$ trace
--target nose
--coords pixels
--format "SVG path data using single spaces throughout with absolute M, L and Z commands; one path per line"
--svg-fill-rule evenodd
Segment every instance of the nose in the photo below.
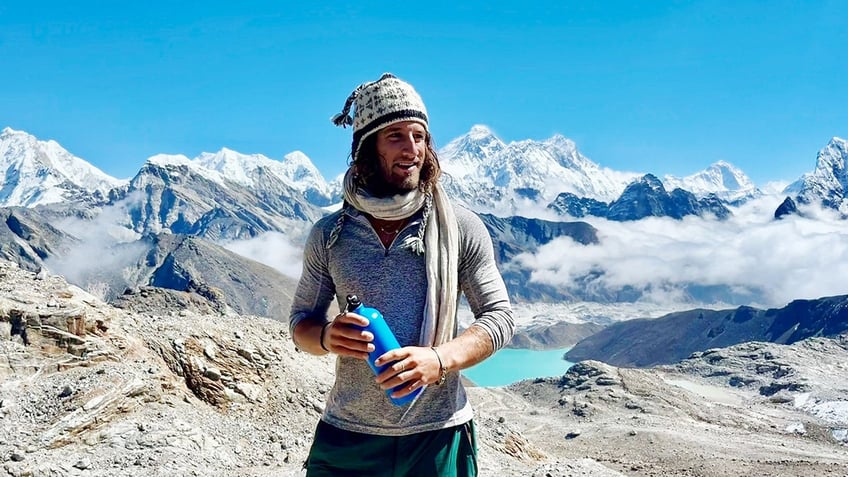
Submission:
M 417 142 L 414 135 L 415 134 L 411 133 L 403 136 L 403 140 L 401 146 L 401 151 L 404 156 L 411 158 L 417 157 L 419 155 L 420 149 L 422 145 L 418 140 Z

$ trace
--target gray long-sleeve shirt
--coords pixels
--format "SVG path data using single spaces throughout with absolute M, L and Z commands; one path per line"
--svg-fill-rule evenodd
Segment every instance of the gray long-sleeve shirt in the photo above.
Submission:
M 320 219 L 313 228 L 305 246 L 303 271 L 290 312 L 290 331 L 302 320 L 324 321 L 334 297 L 342 310 L 348 294 L 357 294 L 365 305 L 380 310 L 402 346 L 418 346 L 424 310 L 427 285 L 424 257 L 400 247 L 404 238 L 417 232 L 421 224 L 421 212 L 416 215 L 388 248 L 384 247 L 366 217 L 357 211 L 344 209 Z M 351 431 L 380 435 L 398 436 L 440 429 L 465 423 L 474 416 L 458 373 L 450 373 L 442 386 L 428 385 L 413 407 L 393 405 L 375 382 L 373 373 L 365 360 L 339 356 L 336 365 L 336 379 L 328 398 L 322 419 L 329 424 Z M 504 283 L 495 263 L 491 239 L 482 221 L 472 211 L 455 206 L 459 232 L 459 291 L 464 293 L 475 317 L 472 326 L 479 326 L 488 333 L 496 351 L 508 343 L 514 331 L 513 315 Z M 326 246 L 331 232 L 341 213 L 347 213 L 338 241 L 328 250 Z

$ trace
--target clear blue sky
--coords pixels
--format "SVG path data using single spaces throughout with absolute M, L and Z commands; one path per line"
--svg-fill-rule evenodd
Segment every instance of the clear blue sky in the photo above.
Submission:
M 792 180 L 814 168 L 816 152 L 833 136 L 848 137 L 848 1 L 550 1 L 312 2 L 256 1 L 148 2 L 19 0 L 0 2 L 0 126 L 27 131 L 42 139 L 52 139 L 115 177 L 131 177 L 149 156 L 160 152 L 193 156 L 225 147 L 278 159 L 297 149 L 307 154 L 329 180 L 344 169 L 351 135 L 328 122 L 355 86 L 390 71 L 415 85 L 427 104 L 438 147 L 479 123 L 488 125 L 505 141 L 548 138 L 556 132 L 571 138 L 592 161 L 615 169 L 687 176 L 722 158 L 743 169 L 759 186 L 770 180 Z

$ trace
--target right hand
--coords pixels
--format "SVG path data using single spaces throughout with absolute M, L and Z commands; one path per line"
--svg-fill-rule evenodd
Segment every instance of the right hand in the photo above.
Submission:
M 355 313 L 343 312 L 336 316 L 334 320 L 328 325 L 324 333 L 323 346 L 331 352 L 344 356 L 367 360 L 370 352 L 374 351 L 375 346 L 372 342 L 374 338 L 373 334 L 355 327 L 351 325 L 364 327 L 370 323 L 368 319 Z

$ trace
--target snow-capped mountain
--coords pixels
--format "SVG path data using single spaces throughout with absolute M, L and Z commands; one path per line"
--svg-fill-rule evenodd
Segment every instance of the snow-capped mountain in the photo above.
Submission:
M 485 125 L 474 125 L 468 133 L 455 139 L 439 151 L 440 158 L 443 163 L 444 170 L 453 177 L 469 177 L 477 173 L 479 169 L 487 167 L 491 159 L 502 152 L 507 148 L 506 144 L 494 135 Z
M 7 127 L 0 132 L 0 170 L 4 171 L 0 179 L 0 206 L 16 206 L 31 207 L 74 200 L 88 202 L 100 202 L 110 190 L 127 182 L 111 177 L 87 162 L 73 155 L 53 140 L 42 141 L 25 132 L 17 131 Z
M 710 194 L 703 198 L 699 199 L 692 193 L 677 187 L 669 193 L 659 179 L 650 174 L 646 174 L 639 181 L 635 181 L 629 185 L 618 199 L 610 204 L 606 217 L 611 220 L 619 221 L 638 220 L 651 216 L 660 217 L 669 217 L 677 219 L 692 215 L 698 215 L 702 216 L 709 213 L 720 219 L 724 219 L 730 216 L 730 212 L 715 196 Z
M 450 192 L 476 209 L 501 213 L 512 213 L 524 203 L 547 204 L 562 192 L 570 192 L 581 197 L 588 197 L 606 201 L 614 200 L 638 174 L 614 171 L 599 166 L 584 156 L 578 151 L 574 142 L 560 135 L 556 135 L 544 141 L 525 140 L 506 144 L 485 126 L 476 125 L 468 133 L 453 140 L 438 152 L 443 168 L 450 178 L 445 183 Z
M 834 136 L 827 145 L 818 152 L 815 170 L 811 173 L 807 173 L 783 190 L 785 194 L 794 194 L 800 203 L 821 203 L 828 207 L 848 213 L 848 170 L 845 166 L 848 162 L 848 141 Z
M 126 226 L 138 233 L 158 233 L 162 231 L 198 236 L 214 240 L 229 240 L 250 238 L 266 232 L 302 233 L 303 229 L 323 215 L 319 208 L 305 197 L 304 191 L 292 187 L 285 179 L 265 165 L 255 165 L 255 156 L 244 156 L 227 149 L 217 154 L 209 154 L 194 160 L 178 155 L 159 155 L 151 157 L 127 186 L 110 192 L 111 203 L 126 211 Z
M 276 161 L 260 154 L 247 155 L 225 148 L 215 153 L 204 153 L 193 159 L 180 155 L 166 155 L 162 154 L 151 157 L 147 162 L 158 165 L 184 165 L 202 176 L 219 184 L 223 184 L 228 181 L 247 187 L 256 187 L 257 171 L 263 170 L 280 180 L 283 184 L 303 194 L 306 199 L 317 205 L 328 205 L 331 199 L 331 188 L 308 157 L 299 150 L 286 155 L 282 161 Z
M 678 188 L 688 191 L 699 197 L 704 197 L 713 194 L 723 200 L 731 202 L 754 197 L 762 194 L 744 172 L 725 161 L 718 161 L 704 170 L 682 178 L 669 175 L 663 176 L 663 182 L 667 190 Z
M 683 187 L 669 191 L 656 176 L 612 171 L 598 166 L 580 153 L 573 142 L 559 135 L 543 141 L 526 140 L 507 144 L 486 128 L 478 125 L 440 150 L 441 163 L 449 176 L 445 187 L 477 211 L 494 213 L 487 221 L 499 259 L 506 260 L 567 234 L 577 240 L 568 230 L 573 222 L 566 218 L 546 222 L 539 218 L 526 219 L 514 213 L 523 207 L 550 208 L 573 217 L 593 214 L 615 221 L 630 221 L 655 216 L 679 218 L 695 214 L 724 218 L 730 212 L 714 193 L 751 190 L 750 180 L 727 163 L 716 163 L 704 172 L 678 180 Z M 172 234 L 222 241 L 256 238 L 267 232 L 280 232 L 294 244 L 303 243 L 310 225 L 326 213 L 325 203 L 333 199 L 332 186 L 328 185 L 305 155 L 294 152 L 278 162 L 258 154 L 248 155 L 225 149 L 191 159 L 182 155 L 159 155 L 151 157 L 129 183 L 89 193 L 65 178 L 57 200 L 88 226 L 100 231 L 94 220 L 102 217 L 122 226 L 130 240 Z M 42 143 L 31 136 L 7 129 L 2 133 L 2 156 L 7 176 L 2 190 L 9 198 L 24 177 L 89 177 L 74 171 L 92 171 L 91 166 L 50 142 Z M 640 290 L 599 289 L 589 280 L 586 288 L 560 289 L 531 280 L 530 268 L 512 261 L 501 264 L 515 296 L 543 299 L 595 299 L 602 300 L 639 299 Z M 797 183 L 798 190 L 842 204 L 848 182 L 845 169 L 848 143 L 835 137 L 820 153 L 816 171 Z M 18 238 L 22 229 L 34 250 L 23 257 L 34 263 L 54 254 L 12 219 L 9 228 Z M 50 196 L 54 184 L 48 181 L 32 184 L 29 205 Z M 57 223 L 52 217 L 67 218 L 69 214 L 45 215 L 58 207 L 51 206 L 35 210 L 44 223 Z M 698 199 L 687 187 L 707 196 Z M 82 215 L 75 210 L 94 204 Z
M 650 217 L 669 217 L 677 219 L 692 215 L 704 216 L 709 214 L 723 220 L 732 214 L 715 194 L 708 194 L 700 199 L 692 193 L 677 187 L 669 193 L 660 180 L 650 173 L 641 178 L 630 183 L 618 199 L 608 204 L 591 198 L 579 197 L 571 193 L 562 193 L 546 207 L 560 215 L 578 218 L 589 216 L 603 217 L 615 221 L 632 221 Z

